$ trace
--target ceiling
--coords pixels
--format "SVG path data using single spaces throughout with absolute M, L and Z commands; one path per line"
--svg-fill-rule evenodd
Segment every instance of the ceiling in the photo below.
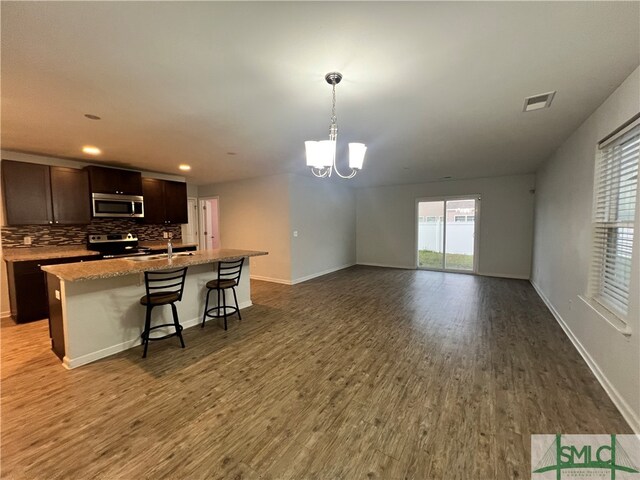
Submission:
M 80 150 L 89 143 L 104 150 L 97 162 L 179 175 L 178 163 L 190 163 L 189 183 L 204 184 L 288 172 L 306 174 L 303 141 L 327 138 L 332 92 L 323 75 L 339 70 L 345 77 L 337 88 L 338 142 L 342 146 L 351 141 L 368 144 L 364 170 L 350 184 L 358 186 L 434 181 L 446 176 L 468 178 L 533 172 L 640 63 L 640 2 L 343 2 L 130 2 L 1 2 L 2 148 L 96 162 Z M 552 108 L 523 114 L 524 97 L 556 90 Z M 85 113 L 101 116 L 99 121 L 87 120 Z

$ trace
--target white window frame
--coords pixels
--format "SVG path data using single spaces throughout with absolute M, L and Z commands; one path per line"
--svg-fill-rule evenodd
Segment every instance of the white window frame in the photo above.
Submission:
M 632 157 L 621 157 L 622 153 L 613 149 L 640 135 L 640 118 L 634 118 L 599 143 L 595 160 L 592 229 L 592 251 L 587 301 L 607 321 L 624 334 L 630 334 L 628 323 L 629 308 L 634 286 L 634 271 L 633 258 L 637 253 L 636 222 L 638 215 L 640 189 L 638 187 L 638 167 L 640 152 L 635 149 Z M 617 241 L 620 228 L 630 230 L 630 239 L 628 231 L 626 242 L 619 246 L 617 242 L 611 242 L 611 235 L 616 235 Z M 630 171 L 635 173 L 635 186 L 624 185 L 621 192 L 620 186 L 624 176 L 629 177 Z M 619 217 L 620 202 L 625 207 L 625 197 L 627 210 L 633 204 L 633 215 L 626 215 L 626 219 Z M 624 195 L 624 191 L 635 188 L 635 198 Z M 619 267 L 621 257 L 628 266 Z M 617 163 L 611 161 L 613 155 Z

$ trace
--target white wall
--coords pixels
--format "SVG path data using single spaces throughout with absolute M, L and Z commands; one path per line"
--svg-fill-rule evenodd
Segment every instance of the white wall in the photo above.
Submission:
M 202 186 L 198 188 L 198 197 L 219 196 L 220 224 L 220 234 L 223 248 L 242 248 L 268 251 L 270 255 L 253 259 L 251 273 L 254 278 L 292 284 L 355 264 L 355 195 L 352 189 L 319 179 L 288 174 Z M 293 230 L 298 231 L 298 237 L 293 236 Z
M 291 283 L 291 271 L 290 209 L 289 192 L 289 175 L 277 175 L 203 186 L 198 187 L 198 197 L 219 196 L 220 229 L 221 247 L 268 251 L 270 255 L 252 258 L 251 269 L 252 277 L 285 283 Z
M 596 148 L 597 142 L 640 111 L 640 67 L 574 132 L 537 174 L 534 253 L 532 282 L 545 299 L 596 375 L 636 433 L 640 432 L 640 232 L 636 229 L 632 273 L 633 283 L 630 295 L 629 324 L 631 335 L 626 337 L 579 298 L 587 293 L 591 236 L 593 181 Z M 640 226 L 640 209 L 636 209 L 635 223 Z
M 295 283 L 355 264 L 356 258 L 355 232 L 356 216 L 355 190 L 326 180 L 290 174 L 291 232 L 298 231 L 298 237 L 291 236 L 292 280 Z
M 481 194 L 479 221 L 479 255 L 478 274 L 520 278 L 529 278 L 531 261 L 534 195 L 529 191 L 534 188 L 535 175 L 520 175 L 499 177 L 405 185 L 363 188 L 357 190 L 356 236 L 357 240 L 357 263 L 406 268 L 416 268 L 416 215 L 415 204 L 416 198 Z

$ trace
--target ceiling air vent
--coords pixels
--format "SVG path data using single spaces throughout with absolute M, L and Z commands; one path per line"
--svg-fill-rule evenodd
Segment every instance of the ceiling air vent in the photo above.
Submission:
M 556 91 L 545 93 L 527 97 L 526 96 L 524 104 L 523 111 L 527 112 L 549 107 L 556 93 Z

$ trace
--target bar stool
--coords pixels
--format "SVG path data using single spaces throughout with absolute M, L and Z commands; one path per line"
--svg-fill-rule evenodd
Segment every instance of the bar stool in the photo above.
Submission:
M 235 287 L 239 284 L 244 258 L 244 257 L 239 260 L 226 262 L 218 262 L 217 275 L 217 279 L 207 282 L 206 286 L 208 290 L 207 293 L 204 312 L 201 327 L 203 329 L 207 317 L 212 318 L 224 318 L 224 329 L 227 330 L 227 316 L 237 313 L 240 321 L 242 320 L 236 294 Z M 228 288 L 232 290 L 235 303 L 235 307 L 226 305 L 226 297 L 225 292 Z M 208 305 L 210 293 L 214 290 L 217 292 L 217 306 L 209 308 Z M 219 300 L 222 295 L 222 306 Z M 232 310 L 228 315 L 227 309 Z
M 140 303 L 146 307 L 146 315 L 144 331 L 141 335 L 144 346 L 144 350 L 142 358 L 146 358 L 149 341 L 161 340 L 174 336 L 179 337 L 182 348 L 186 348 L 181 333 L 183 329 L 179 322 L 175 302 L 180 301 L 182 297 L 187 269 L 187 267 L 177 269 L 158 271 L 144 271 L 145 281 L 146 295 L 140 298 Z M 171 305 L 174 322 L 151 327 L 151 312 L 155 306 Z M 150 333 L 154 330 L 159 328 L 175 326 L 175 333 L 171 333 L 161 337 L 150 337 Z

